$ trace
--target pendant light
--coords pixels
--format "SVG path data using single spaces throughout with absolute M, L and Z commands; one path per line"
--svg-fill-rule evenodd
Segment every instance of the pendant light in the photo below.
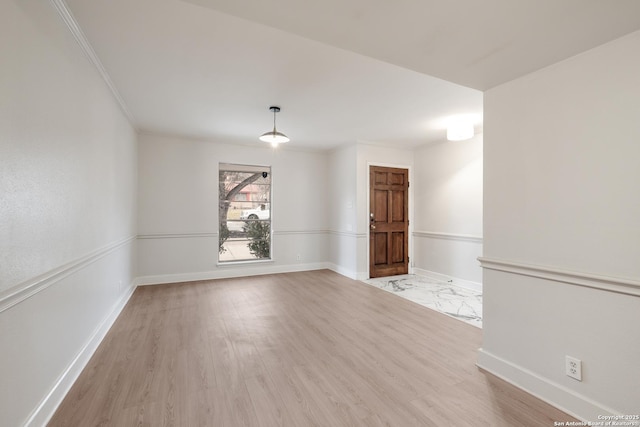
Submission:
M 261 141 L 270 143 L 274 147 L 281 143 L 287 143 L 290 139 L 286 135 L 276 130 L 276 113 L 280 111 L 280 107 L 272 106 L 268 108 L 273 111 L 274 117 L 274 121 L 273 130 L 262 134 L 259 138 Z

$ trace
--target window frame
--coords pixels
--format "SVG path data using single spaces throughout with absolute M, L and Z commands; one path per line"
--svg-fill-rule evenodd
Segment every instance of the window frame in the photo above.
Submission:
M 217 197 L 218 207 L 218 250 L 217 265 L 220 266 L 273 262 L 273 229 L 272 225 L 273 219 L 273 182 L 272 167 L 269 165 L 244 164 L 221 162 L 218 165 L 218 193 Z M 250 258 L 230 259 L 222 259 L 221 257 L 224 253 L 219 250 L 225 245 L 230 237 L 226 237 L 224 243 L 219 243 L 222 238 L 222 228 L 223 222 L 221 217 L 224 209 L 222 203 L 226 199 L 222 199 L 222 192 L 224 188 L 221 178 L 224 172 L 251 173 L 249 172 L 262 173 L 266 172 L 269 176 L 267 198 L 266 204 L 268 205 L 269 218 L 245 219 L 229 219 L 228 213 L 231 207 L 234 203 L 251 205 L 252 209 L 240 209 L 240 216 L 244 210 L 251 210 L 258 209 L 252 206 L 261 205 L 260 200 L 245 200 L 241 201 L 235 200 L 228 201 L 229 206 L 226 210 L 226 219 L 227 231 L 229 223 L 244 223 L 242 231 L 246 233 L 246 224 L 253 222 L 264 223 L 268 224 L 269 229 L 268 238 L 269 242 L 268 257 L 259 258 L 252 254 Z M 251 241 L 247 236 L 245 239 L 247 247 Z M 250 183 L 247 186 L 254 184 Z

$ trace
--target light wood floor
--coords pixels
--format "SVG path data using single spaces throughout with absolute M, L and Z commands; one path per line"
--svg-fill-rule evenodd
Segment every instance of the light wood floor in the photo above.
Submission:
M 52 426 L 282 426 L 510 426 L 552 426 L 554 421 L 574 420 L 569 416 L 481 370 L 474 365 L 481 342 L 481 330 L 381 290 L 325 270 L 236 279 L 139 287 L 48 425 Z

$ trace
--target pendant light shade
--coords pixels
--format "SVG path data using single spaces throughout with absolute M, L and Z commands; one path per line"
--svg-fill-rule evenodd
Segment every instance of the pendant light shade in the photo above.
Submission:
M 276 146 L 281 143 L 285 143 L 291 140 L 283 133 L 277 131 L 276 126 L 276 113 L 280 111 L 280 108 L 276 106 L 272 106 L 269 108 L 272 112 L 273 110 L 274 118 L 273 130 L 265 133 L 260 136 L 259 139 L 264 142 L 270 143 L 272 146 Z

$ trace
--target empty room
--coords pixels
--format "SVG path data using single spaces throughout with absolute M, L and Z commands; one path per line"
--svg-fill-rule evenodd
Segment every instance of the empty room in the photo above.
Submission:
M 0 426 L 503 426 L 640 425 L 640 74 L 640 2 L 633 0 L 360 1 L 217 0 L 1 0 L 0 17 Z

